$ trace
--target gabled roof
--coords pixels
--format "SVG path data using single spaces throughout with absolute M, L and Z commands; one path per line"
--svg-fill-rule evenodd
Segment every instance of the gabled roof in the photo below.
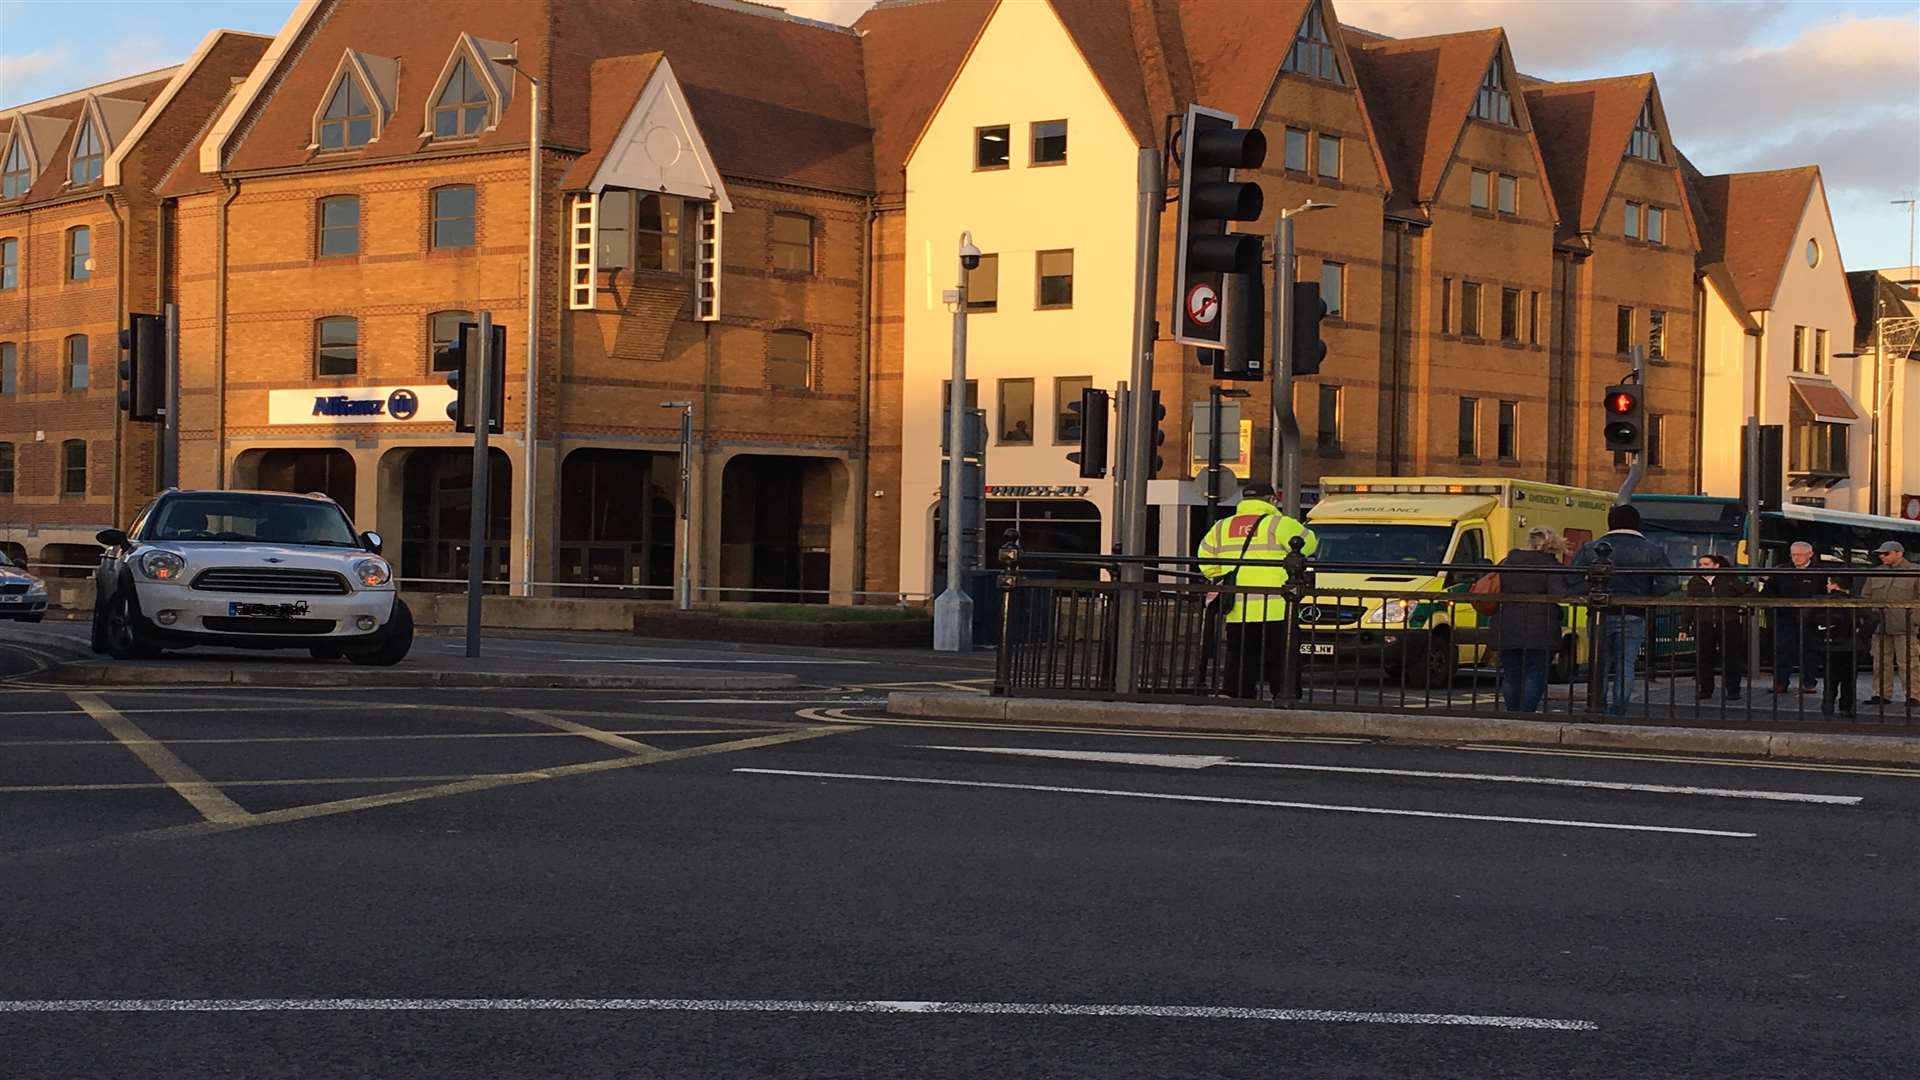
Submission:
M 714 202 L 723 213 L 734 210 L 724 182 L 669 62 L 660 52 L 634 57 L 607 58 L 594 62 L 594 111 L 591 150 L 572 164 L 560 185 L 563 191 L 600 191 L 609 186 L 673 194 Z
M 1149 111 L 1141 50 L 1137 49 L 1132 21 L 1119 15 L 1112 0 L 1049 0 L 1056 14 L 1140 147 L 1158 147 L 1161 141 L 1159 119 Z
M 1596 232 L 1608 195 L 1623 162 L 1636 121 L 1654 86 L 1650 73 L 1620 77 L 1561 83 L 1533 83 L 1525 89 L 1525 99 L 1534 121 L 1551 182 L 1562 212 L 1563 232 Z
M 69 165 L 73 142 L 85 120 L 92 120 L 102 145 L 103 160 L 112 156 L 128 137 L 138 130 L 141 116 L 162 92 L 179 68 L 169 68 L 128 80 L 121 80 L 24 105 L 0 115 L 0 147 L 16 134 L 24 141 L 35 172 L 33 182 L 23 199 L 6 205 L 31 204 L 69 194 Z M 97 190 L 102 184 L 90 183 L 86 190 Z
M 885 0 L 860 16 L 853 26 L 860 32 L 871 124 L 876 190 L 883 196 L 898 196 L 904 192 L 904 162 L 995 7 L 998 0 Z
M 1691 186 L 1701 208 L 1702 263 L 1723 262 L 1741 301 L 1748 310 L 1770 310 L 1819 177 L 1816 165 L 1783 170 L 1702 176 Z
M 1906 318 L 1917 298 L 1913 290 L 1899 283 L 1882 270 L 1860 270 L 1846 273 L 1846 278 L 1855 315 L 1854 347 L 1858 350 L 1869 350 L 1876 347 L 1875 332 L 1877 318 Z M 1920 341 L 1915 341 L 1907 355 L 1920 357 Z M 1890 345 L 1889 352 L 1896 352 Z

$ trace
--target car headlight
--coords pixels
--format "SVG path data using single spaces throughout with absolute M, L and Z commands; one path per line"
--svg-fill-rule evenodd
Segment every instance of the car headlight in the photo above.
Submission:
M 186 565 L 185 558 L 173 552 L 162 550 L 151 550 L 140 554 L 138 561 L 138 565 L 143 574 L 153 580 L 170 582 L 178 580 L 183 573 Z
M 46 584 L 42 581 L 37 580 L 28 584 L 27 595 L 31 596 L 36 595 L 44 595 L 47 591 Z
M 355 562 L 353 568 L 355 581 L 362 587 L 377 587 L 389 583 L 392 579 L 391 567 L 385 560 L 378 558 L 366 558 Z
M 1404 624 L 1413 605 L 1412 601 L 1402 598 L 1393 598 L 1387 600 L 1378 608 L 1368 613 L 1363 622 L 1372 625 Z

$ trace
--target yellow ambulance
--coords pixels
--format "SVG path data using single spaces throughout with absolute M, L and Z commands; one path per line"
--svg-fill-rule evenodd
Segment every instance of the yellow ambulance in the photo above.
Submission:
M 1606 532 L 1606 516 L 1616 497 L 1610 492 L 1499 478 L 1392 477 L 1331 477 L 1320 480 L 1320 498 L 1306 517 L 1318 540 L 1316 564 L 1363 563 L 1380 567 L 1370 572 L 1315 571 L 1316 591 L 1302 600 L 1300 648 L 1304 665 L 1380 671 L 1411 686 L 1448 686 L 1459 666 L 1482 663 L 1487 644 L 1486 619 L 1475 611 L 1466 596 L 1473 582 L 1513 549 L 1526 547 L 1533 527 L 1551 528 L 1564 542 L 1566 559 L 1584 543 Z M 1585 651 L 1586 615 L 1575 605 L 1560 611 L 1565 633 L 1553 663 L 1555 681 L 1567 678 L 1573 658 Z M 1348 595 L 1342 592 L 1434 593 L 1434 600 Z M 1435 563 L 1450 567 L 1444 574 L 1430 570 Z M 1395 563 L 1409 566 L 1404 573 L 1393 570 Z

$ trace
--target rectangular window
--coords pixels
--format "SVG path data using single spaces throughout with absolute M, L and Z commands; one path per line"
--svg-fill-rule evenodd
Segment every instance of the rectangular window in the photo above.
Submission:
M 1807 327 L 1797 325 L 1793 327 L 1792 346 L 1792 371 L 1797 372 L 1805 372 L 1809 371 L 1807 343 Z
M 62 492 L 65 495 L 85 496 L 87 488 L 87 444 L 82 440 L 68 440 L 63 443 L 63 469 Z
M 431 246 L 436 249 L 472 247 L 475 242 L 475 188 L 465 185 L 440 188 L 432 192 L 432 213 Z
M 975 170 L 1003 169 L 1008 167 L 1010 156 L 1010 127 L 1005 125 L 976 128 L 975 139 Z
M 807 215 L 794 213 L 775 213 L 772 220 L 772 246 L 773 268 L 778 271 L 808 273 L 813 270 L 814 255 L 813 244 L 813 218 Z
M 998 274 L 998 254 L 983 254 L 977 267 L 965 272 L 967 311 L 972 312 L 992 312 L 997 310 Z
M 316 374 L 325 377 L 354 375 L 357 370 L 357 348 L 358 332 L 357 319 L 350 317 L 331 317 L 318 320 L 316 324 Z
M 1344 276 L 1346 267 L 1340 263 L 1322 259 L 1320 281 L 1320 296 L 1327 309 L 1327 318 L 1344 318 Z
M 12 443 L 0 443 L 0 494 L 9 495 L 15 493 L 15 464 L 14 455 L 15 449 Z
M 90 228 L 82 226 L 69 229 L 67 233 L 67 280 L 74 282 L 84 282 L 90 280 L 91 272 L 90 241 Z
M 1288 170 L 1303 172 L 1308 171 L 1308 132 L 1290 127 L 1285 129 L 1284 144 L 1284 167 Z
M 1035 165 L 1063 164 L 1067 159 L 1067 120 L 1035 122 L 1031 126 L 1032 143 L 1030 164 Z
M 767 380 L 771 387 L 802 390 L 811 388 L 813 370 L 812 335 L 803 331 L 783 330 L 770 333 L 768 341 Z
M 1616 351 L 1623 356 L 1629 354 L 1633 343 L 1634 319 L 1634 308 L 1622 305 L 1617 307 L 1616 330 Z
M 1630 238 L 1639 238 L 1641 234 L 1641 207 L 1639 203 L 1629 201 L 1625 203 L 1623 223 L 1623 229 L 1624 235 Z
M 1501 296 L 1501 319 L 1500 336 L 1503 341 L 1518 342 L 1520 322 L 1520 290 L 1503 286 Z
M 1034 399 L 1035 381 L 1031 379 L 1004 379 L 998 383 L 1000 443 L 1008 445 L 1031 445 L 1033 441 Z
M 1457 455 L 1462 458 L 1473 458 L 1478 456 L 1478 433 L 1479 399 L 1471 397 L 1460 397 L 1459 402 Z
M 90 384 L 89 339 L 83 335 L 74 335 L 66 338 L 66 378 L 65 385 L 67 390 L 86 390 Z
M 477 323 L 476 316 L 471 312 L 455 310 L 433 313 L 429 321 L 431 355 L 430 360 L 431 371 L 441 372 L 454 370 L 458 364 L 460 354 L 453 351 L 461 332 L 460 327 L 462 323 Z
M 17 345 L 12 342 L 0 342 L 0 396 L 11 396 L 17 392 Z
M 1040 251 L 1036 256 L 1037 293 L 1036 309 L 1062 309 L 1071 307 L 1073 298 L 1073 252 L 1069 250 L 1059 251 Z
M 9 290 L 18 286 L 19 241 L 15 238 L 0 239 L 0 290 Z
M 1498 179 L 1498 208 L 1500 212 L 1510 214 L 1517 213 L 1517 179 L 1509 175 L 1500 175 Z
M 1664 240 L 1664 210 L 1654 207 L 1648 207 L 1645 211 L 1645 229 L 1647 242 L 1654 244 L 1662 244 Z
M 355 255 L 359 250 L 359 200 L 357 196 L 336 196 L 319 200 L 317 252 L 321 256 Z
M 1815 329 L 1813 333 L 1814 337 L 1814 348 L 1813 353 L 1814 373 L 1823 375 L 1829 373 L 1828 349 L 1828 331 L 1824 329 Z
M 1481 285 L 1475 282 L 1463 282 L 1461 289 L 1461 335 L 1469 337 L 1479 337 L 1481 332 L 1480 321 L 1481 300 L 1480 299 Z
M 1664 334 L 1666 318 L 1666 312 L 1658 310 L 1650 310 L 1648 320 L 1647 358 L 1651 360 L 1664 360 Z
M 642 195 L 636 192 L 633 220 L 635 246 L 633 264 L 635 269 L 678 273 L 682 271 L 681 245 L 684 216 L 684 201 L 678 196 L 649 193 Z
M 1664 466 L 1664 425 L 1666 417 L 1662 414 L 1648 414 L 1647 421 L 1646 441 L 1647 463 L 1650 468 L 1660 468 Z
M 1081 418 L 1077 411 L 1069 408 L 1069 404 L 1077 404 L 1081 399 L 1082 391 L 1091 387 L 1093 381 L 1091 377 L 1064 377 L 1055 379 L 1056 432 L 1054 441 L 1059 444 L 1078 443 L 1081 432 Z
M 1497 428 L 1497 453 L 1500 460 L 1509 462 L 1517 460 L 1517 402 L 1503 400 L 1498 403 Z
M 1319 176 L 1327 178 L 1338 179 L 1341 174 L 1341 138 L 1322 134 L 1317 137 L 1316 154 L 1316 171 Z
M 1489 186 L 1490 174 L 1484 170 L 1473 169 L 1470 176 L 1470 192 L 1469 199 L 1471 207 L 1484 209 L 1489 207 Z
M 1453 282 L 1451 278 L 1442 278 L 1440 301 L 1440 327 L 1441 333 L 1446 334 L 1452 333 L 1453 328 L 1452 311 L 1452 304 Z
M 1540 344 L 1539 329 L 1539 291 L 1530 291 L 1528 295 L 1528 344 L 1535 345 Z
M 1318 388 L 1318 405 L 1316 446 L 1319 451 L 1325 453 L 1338 452 L 1341 447 L 1341 388 L 1334 384 L 1321 384 Z

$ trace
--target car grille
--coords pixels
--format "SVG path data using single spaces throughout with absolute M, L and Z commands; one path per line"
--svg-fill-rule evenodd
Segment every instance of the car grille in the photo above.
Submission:
M 270 567 L 223 567 L 204 570 L 193 579 L 192 587 L 197 590 L 220 592 L 316 595 L 341 595 L 350 591 L 347 581 L 340 573 L 322 570 Z
M 207 616 L 201 619 L 205 628 L 214 631 L 269 635 L 324 635 L 332 632 L 336 625 L 336 620 L 314 619 Z
M 9 584 L 0 584 L 0 595 L 19 595 L 24 594 L 29 587 L 24 583 L 14 584 Z
M 1313 625 L 1341 625 L 1358 622 L 1364 614 L 1365 608 L 1360 606 L 1316 604 L 1309 603 L 1301 605 L 1299 621 L 1304 624 Z

